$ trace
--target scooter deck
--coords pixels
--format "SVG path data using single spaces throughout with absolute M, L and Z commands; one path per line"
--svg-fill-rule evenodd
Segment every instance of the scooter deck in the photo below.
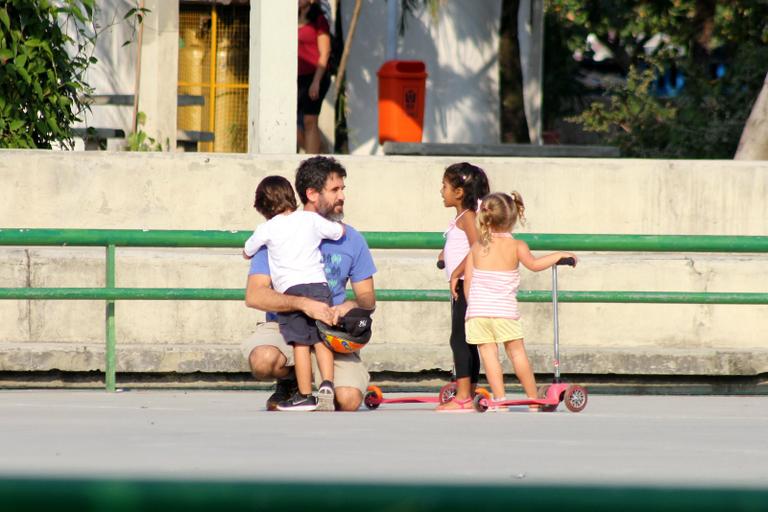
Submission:
M 579 385 L 571 385 L 563 383 L 556 383 L 539 389 L 539 394 L 541 398 L 534 399 L 530 398 L 520 399 L 514 399 L 499 401 L 494 401 L 486 397 L 478 395 L 473 401 L 473 406 L 477 412 L 486 412 L 491 406 L 498 407 L 523 406 L 538 405 L 542 406 L 541 410 L 545 412 L 554 412 L 557 408 L 560 402 L 564 402 L 567 409 L 573 412 L 581 412 L 586 406 L 588 398 L 587 390 L 583 387 Z
M 379 403 L 382 404 L 398 404 L 417 403 L 440 403 L 441 401 L 439 397 L 433 396 L 423 396 L 419 397 L 409 397 L 387 398 L 382 398 Z
M 411 396 L 405 397 L 385 398 L 380 388 L 374 385 L 369 386 L 364 398 L 364 405 L 369 409 L 376 409 L 382 404 L 396 404 L 425 403 L 438 404 L 445 403 L 451 400 L 455 394 L 455 383 L 452 382 L 442 387 L 438 394 L 429 396 Z M 490 398 L 490 393 L 484 389 L 478 388 L 475 392 L 485 397 Z

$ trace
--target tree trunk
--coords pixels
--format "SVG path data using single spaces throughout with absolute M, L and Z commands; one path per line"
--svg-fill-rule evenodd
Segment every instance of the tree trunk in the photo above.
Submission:
M 503 143 L 526 143 L 530 142 L 523 102 L 522 74 L 517 29 L 517 17 L 519 0 L 502 0 L 502 14 L 499 38 L 499 59 L 500 81 L 501 111 L 501 138 Z
M 742 133 L 734 159 L 739 160 L 768 160 L 768 73 L 766 75 L 763 86 L 754 104 L 750 115 Z

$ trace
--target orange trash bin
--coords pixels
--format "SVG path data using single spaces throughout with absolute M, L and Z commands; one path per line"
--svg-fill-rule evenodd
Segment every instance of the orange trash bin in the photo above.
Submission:
M 402 61 L 392 60 L 384 63 L 378 71 L 379 97 L 378 108 L 379 112 L 379 143 L 382 144 L 387 141 L 400 142 L 421 142 L 422 138 L 425 97 L 425 84 L 427 76 L 425 63 L 421 61 Z

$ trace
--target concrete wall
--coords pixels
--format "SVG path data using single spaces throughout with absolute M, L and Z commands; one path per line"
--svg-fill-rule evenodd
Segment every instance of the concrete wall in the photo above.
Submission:
M 0 156 L 0 227 L 251 230 L 261 220 L 250 206 L 256 183 L 268 173 L 291 177 L 301 158 L 295 155 L 254 157 L 204 154 L 125 154 L 1 151 Z M 759 162 L 487 158 L 473 161 L 487 170 L 494 190 L 519 190 L 527 202 L 529 222 L 520 232 L 751 235 L 768 233 L 768 164 Z M 562 304 L 560 329 L 564 372 L 625 374 L 755 375 L 768 369 L 766 306 Z M 238 371 L 246 369 L 237 345 L 264 316 L 236 302 L 125 302 L 117 302 L 118 369 L 134 371 Z M 767 255 L 583 253 L 578 268 L 560 270 L 560 288 L 573 290 L 724 291 L 765 292 L 768 288 Z M 442 231 L 454 212 L 442 207 L 439 190 L 443 170 L 455 157 L 340 157 L 348 170 L 346 220 L 362 231 Z M 0 370 L 85 370 L 103 367 L 104 305 L 94 301 L 0 301 Z M 415 371 L 450 367 L 447 303 L 381 303 L 375 317 L 375 338 L 362 354 L 373 370 Z M 244 287 L 247 269 L 237 250 L 118 249 L 117 285 L 132 287 Z M 104 250 L 89 248 L 0 248 L 0 287 L 102 286 L 104 281 Z M 436 251 L 376 251 L 377 288 L 440 288 L 446 284 L 434 265 Z M 538 372 L 551 368 L 552 309 L 544 304 L 522 304 L 527 339 Z M 550 274 L 523 274 L 523 289 L 548 289 Z

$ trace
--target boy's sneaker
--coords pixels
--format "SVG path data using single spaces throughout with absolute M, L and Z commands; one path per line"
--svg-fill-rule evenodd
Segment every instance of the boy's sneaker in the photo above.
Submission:
M 297 391 L 290 399 L 280 402 L 276 408 L 279 411 L 298 411 L 296 412 L 312 411 L 316 410 L 318 406 L 318 399 L 312 395 L 303 395 Z
M 276 410 L 278 404 L 291 398 L 293 394 L 298 391 L 298 386 L 295 377 L 289 377 L 291 378 L 279 379 L 277 381 L 275 391 L 267 400 L 266 405 L 268 411 L 272 411 Z
M 328 380 L 324 380 L 321 384 L 318 390 L 318 402 L 317 411 L 325 411 L 330 412 L 335 411 L 335 405 L 334 401 L 335 397 L 335 392 L 333 383 Z

